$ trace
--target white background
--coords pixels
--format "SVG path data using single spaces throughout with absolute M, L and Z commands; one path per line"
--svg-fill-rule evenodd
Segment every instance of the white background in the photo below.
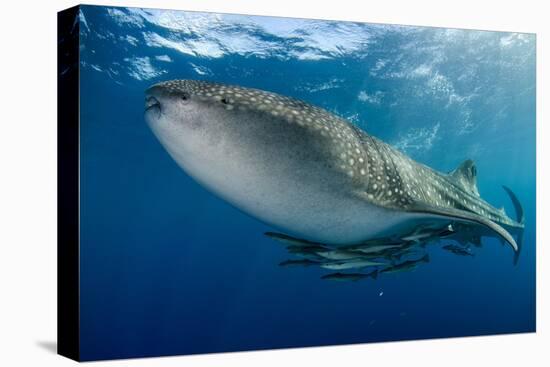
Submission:
M 77 3 L 59 0 L 39 1 L 8 0 L 2 3 L 0 13 L 0 53 L 0 272 L 0 366 L 63 366 L 75 363 L 54 353 L 56 337 L 56 12 Z M 494 366 L 549 366 L 550 360 L 548 281 L 549 225 L 547 189 L 550 185 L 548 177 L 548 126 L 548 78 L 549 22 L 545 1 L 506 1 L 434 0 L 399 1 L 395 0 L 344 0 L 328 1 L 270 0 L 119 1 L 97 2 L 106 5 L 135 6 L 344 20 L 530 32 L 537 32 L 537 156 L 538 160 L 537 261 L 537 334 L 531 334 L 356 345 L 352 346 L 299 349 L 266 352 L 253 352 L 101 362 L 93 365 L 177 366 L 238 366 L 313 365 L 326 366 L 353 365 Z

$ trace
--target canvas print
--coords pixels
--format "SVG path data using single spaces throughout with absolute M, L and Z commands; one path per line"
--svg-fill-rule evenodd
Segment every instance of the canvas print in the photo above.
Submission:
M 535 332 L 535 92 L 535 34 L 149 9 L 81 6 L 60 13 L 59 51 L 60 175 L 60 351 L 74 359 L 91 360 L 252 350 L 528 332 Z

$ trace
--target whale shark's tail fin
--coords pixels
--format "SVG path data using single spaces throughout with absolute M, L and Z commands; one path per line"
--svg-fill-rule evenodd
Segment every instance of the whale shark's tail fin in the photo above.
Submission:
M 522 248 L 523 244 L 523 234 L 524 230 L 523 227 L 525 219 L 524 216 L 524 211 L 520 202 L 516 195 L 512 191 L 511 189 L 503 185 L 503 189 L 507 192 L 513 204 L 516 214 L 516 221 L 523 226 L 517 230 L 517 237 L 518 235 L 517 243 L 518 249 L 514 256 L 514 265 L 517 265 Z
M 514 206 L 515 212 L 516 212 L 517 222 L 523 225 L 524 223 L 524 212 L 521 204 L 519 200 L 515 194 L 513 193 L 511 189 L 506 186 L 502 185 L 503 189 L 506 191 L 510 198 Z

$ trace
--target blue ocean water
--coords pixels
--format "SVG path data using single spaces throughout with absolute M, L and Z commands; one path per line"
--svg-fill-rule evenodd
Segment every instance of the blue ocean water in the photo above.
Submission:
M 83 6 L 80 11 L 81 211 L 81 356 L 85 360 L 278 348 L 525 332 L 535 331 L 535 35 L 477 31 L 153 10 Z M 476 162 L 480 195 L 496 207 L 504 206 L 513 218 L 514 210 L 501 185 L 511 187 L 524 206 L 526 219 L 523 251 L 517 266 L 512 265 L 513 251 L 494 239 L 485 239 L 473 258 L 456 256 L 436 246 L 429 246 L 430 262 L 413 271 L 354 282 L 330 282 L 319 278 L 331 272 L 314 267 L 281 267 L 277 265 L 289 257 L 285 247 L 262 234 L 274 229 L 246 215 L 204 189 L 174 163 L 143 120 L 144 90 L 156 82 L 172 79 L 199 79 L 259 88 L 302 99 L 349 119 L 370 134 L 386 141 L 420 162 L 447 173 L 468 157 Z

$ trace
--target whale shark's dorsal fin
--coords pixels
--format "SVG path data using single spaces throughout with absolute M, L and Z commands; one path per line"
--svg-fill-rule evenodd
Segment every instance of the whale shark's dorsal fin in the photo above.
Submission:
M 473 160 L 468 159 L 463 162 L 454 170 L 449 173 L 449 175 L 458 185 L 469 193 L 479 197 L 479 192 L 477 186 L 477 169 L 475 164 Z

